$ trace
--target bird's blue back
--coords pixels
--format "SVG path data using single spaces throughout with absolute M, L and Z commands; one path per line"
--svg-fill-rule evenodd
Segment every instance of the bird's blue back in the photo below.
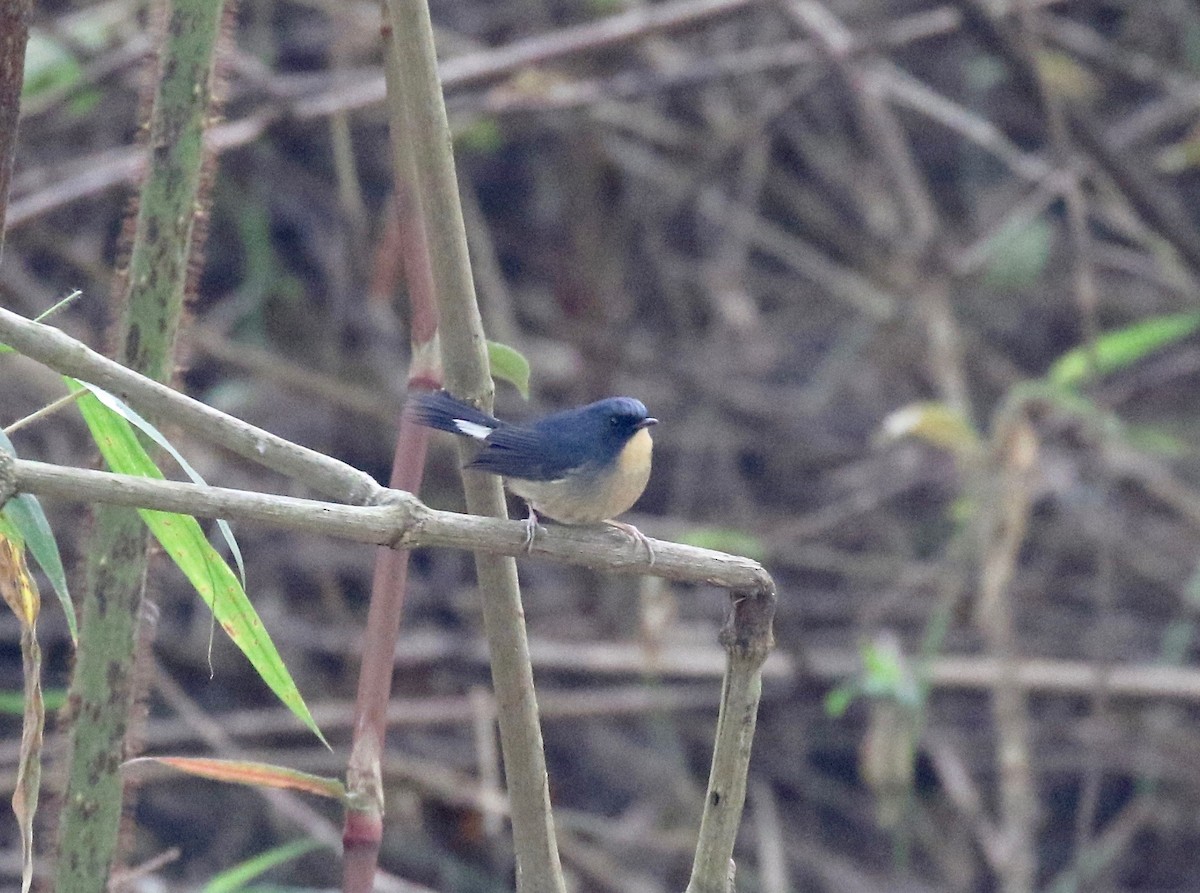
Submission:
M 586 406 L 553 414 L 528 425 L 502 423 L 487 438 L 479 455 L 470 463 L 471 467 L 510 477 L 539 481 L 560 479 L 571 473 L 602 469 L 616 462 L 621 451 L 648 416 L 645 406 L 633 398 L 620 397 L 602 400 Z

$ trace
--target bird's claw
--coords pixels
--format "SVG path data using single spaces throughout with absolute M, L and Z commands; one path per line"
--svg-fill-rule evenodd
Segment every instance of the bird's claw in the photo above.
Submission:
M 534 510 L 530 507 L 527 517 L 524 522 L 526 530 L 524 545 L 525 554 L 532 554 L 535 537 L 540 525 L 538 523 L 538 516 Z
M 607 520 L 604 523 L 617 529 L 625 533 L 633 539 L 635 543 L 644 547 L 648 555 L 650 567 L 655 564 L 656 556 L 650 541 L 636 526 L 628 523 L 612 520 Z

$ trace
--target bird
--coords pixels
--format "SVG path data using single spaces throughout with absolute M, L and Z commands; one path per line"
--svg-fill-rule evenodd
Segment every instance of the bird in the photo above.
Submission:
M 647 538 L 635 526 L 614 519 L 634 505 L 647 486 L 652 464 L 652 441 L 648 429 L 658 423 L 641 401 L 630 397 L 614 397 L 559 412 L 525 424 L 503 422 L 443 390 L 417 395 L 410 404 L 413 419 L 419 424 L 480 442 L 483 448 L 465 467 L 500 475 L 507 489 L 524 500 L 528 506 L 526 550 L 531 552 L 539 515 L 567 525 L 604 524 L 623 531 L 646 548 L 652 565 L 655 554 Z

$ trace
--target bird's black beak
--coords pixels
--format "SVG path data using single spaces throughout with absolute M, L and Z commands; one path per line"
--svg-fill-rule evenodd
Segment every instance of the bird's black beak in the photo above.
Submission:
M 638 422 L 636 426 L 638 430 L 650 427 L 657 424 L 658 420 L 652 417 L 648 417 Z

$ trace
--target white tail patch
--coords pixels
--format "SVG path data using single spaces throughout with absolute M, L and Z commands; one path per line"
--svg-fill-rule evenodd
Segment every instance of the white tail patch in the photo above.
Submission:
M 483 425 L 460 419 L 454 419 L 453 424 L 457 431 L 466 436 L 480 440 L 484 440 L 492 433 L 494 429 Z

